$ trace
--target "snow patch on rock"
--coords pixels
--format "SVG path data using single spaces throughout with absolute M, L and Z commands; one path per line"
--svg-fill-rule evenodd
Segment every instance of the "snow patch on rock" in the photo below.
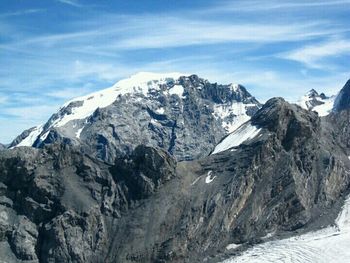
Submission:
M 210 171 L 207 173 L 207 177 L 205 179 L 205 183 L 208 184 L 212 182 L 216 177 L 217 176 L 212 176 L 212 171 Z
M 249 122 L 247 122 L 241 126 L 236 130 L 223 139 L 215 148 L 212 154 L 216 154 L 234 147 L 238 146 L 244 142 L 248 140 L 252 139 L 258 135 L 261 129 L 253 125 Z
M 20 143 L 13 147 L 28 146 L 32 146 L 36 140 L 39 135 L 40 135 L 43 130 L 43 126 L 42 125 L 38 125 L 40 126 L 35 127 L 26 138 L 23 139 Z
M 223 121 L 223 126 L 228 133 L 229 131 L 229 133 L 234 131 L 240 126 L 251 118 L 251 117 L 247 115 L 247 107 L 257 106 L 254 104 L 245 104 L 241 102 L 236 102 L 236 103 L 220 105 L 215 105 L 213 114 L 216 119 L 221 118 Z

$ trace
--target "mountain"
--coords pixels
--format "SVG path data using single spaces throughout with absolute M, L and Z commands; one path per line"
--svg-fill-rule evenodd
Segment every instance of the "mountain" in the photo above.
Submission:
M 2 150 L 6 149 L 6 146 L 0 143 L 0 150 Z
M 296 103 L 300 106 L 305 109 L 315 111 L 321 116 L 326 116 L 333 112 L 340 112 L 349 108 L 350 102 L 350 79 L 347 82 L 337 95 L 328 97 L 323 93 L 319 94 L 316 90 L 312 89 L 299 99 L 300 100 Z
M 333 119 L 343 112 L 335 112 L 321 119 L 318 114 L 287 102 L 281 98 L 273 98 L 266 102 L 247 122 L 212 146 L 211 154 L 191 161 L 179 162 L 167 151 L 159 147 L 140 145 L 122 156 L 117 155 L 113 162 L 106 162 L 87 152 L 82 152 L 80 146 L 72 143 L 44 143 L 41 148 L 27 147 L 18 147 L 0 152 L 0 252 L 3 261 L 14 262 L 22 261 L 41 262 L 217 262 L 266 240 L 286 238 L 333 224 L 349 191 L 350 179 L 348 149 L 337 136 L 341 123 L 334 123 Z M 198 144 L 204 138 L 197 135 Z M 181 78 L 188 81 L 194 77 Z
M 192 160 L 208 155 L 216 143 L 225 135 L 233 131 L 250 118 L 262 106 L 242 85 L 221 85 L 209 82 L 194 75 L 188 76 L 178 73 L 163 74 L 147 73 L 143 72 L 118 82 L 110 88 L 82 97 L 74 99 L 66 103 L 44 124 L 26 131 L 13 141 L 10 147 L 27 146 L 42 147 L 48 144 L 62 142 L 72 145 L 81 145 L 83 151 L 95 155 L 106 162 L 113 162 L 116 156 L 121 156 L 131 153 L 136 146 L 140 144 L 163 148 L 180 160 Z
M 346 84 L 344 86 L 340 91 L 338 95 L 335 100 L 334 106 L 334 110 L 338 112 L 348 109 L 350 104 L 350 80 L 348 80 Z
M 327 97 L 324 93 L 319 94 L 316 90 L 312 89 L 311 90 L 301 97 L 297 103 L 300 106 L 305 109 L 316 111 L 321 116 L 325 116 L 329 114 L 333 109 L 333 107 L 336 96 Z

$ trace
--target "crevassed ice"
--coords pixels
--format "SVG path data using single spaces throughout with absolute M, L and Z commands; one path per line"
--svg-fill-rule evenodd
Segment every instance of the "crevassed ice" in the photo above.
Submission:
M 229 149 L 233 147 L 238 146 L 244 142 L 250 139 L 252 139 L 258 135 L 261 129 L 253 125 L 249 122 L 246 122 L 236 130 L 221 141 L 215 148 L 212 154 L 215 154 Z
M 299 236 L 281 240 L 267 242 L 256 246 L 246 251 L 240 256 L 223 261 L 223 263 L 242 263 L 246 262 L 253 263 L 275 262 L 280 263 L 303 262 L 315 262 L 319 263 L 340 262 L 350 262 L 350 251 L 349 247 L 350 241 L 350 198 L 348 197 L 336 221 L 336 226 L 330 226 L 324 229 Z

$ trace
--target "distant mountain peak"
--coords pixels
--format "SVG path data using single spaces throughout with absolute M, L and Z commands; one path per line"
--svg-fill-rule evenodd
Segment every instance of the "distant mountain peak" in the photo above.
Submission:
M 328 97 L 323 93 L 319 93 L 314 89 L 310 89 L 305 95 L 301 97 L 297 103 L 300 106 L 305 109 L 315 111 L 320 115 L 318 116 L 325 116 L 329 114 L 332 111 L 335 97 L 334 96 L 330 97 Z
M 314 89 L 309 90 L 306 94 L 307 95 L 310 97 L 314 97 L 319 96 L 318 92 Z
M 98 152 L 100 159 L 109 160 L 115 158 L 114 154 L 119 151 L 123 154 L 131 152 L 139 143 L 159 147 L 165 149 L 180 160 L 196 158 L 208 154 L 219 140 L 228 133 L 233 131 L 249 119 L 259 109 L 260 104 L 242 85 L 236 84 L 223 85 L 210 82 L 197 76 L 179 73 L 159 73 L 141 72 L 119 81 L 111 87 L 80 97 L 71 100 L 64 104 L 45 124 L 35 128 L 19 136 L 12 146 L 28 146 L 41 147 L 46 144 L 62 141 L 72 144 L 85 145 L 89 147 L 98 147 L 91 151 Z

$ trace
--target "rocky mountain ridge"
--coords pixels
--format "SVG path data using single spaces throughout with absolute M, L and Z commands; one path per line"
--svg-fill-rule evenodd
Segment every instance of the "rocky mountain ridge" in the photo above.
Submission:
M 104 161 L 112 162 L 116 156 L 111 154 L 123 155 L 130 153 L 139 143 L 163 148 L 181 160 L 191 160 L 208 155 L 214 145 L 226 134 L 235 130 L 259 109 L 260 104 L 242 85 L 221 85 L 202 79 L 195 75 L 187 76 L 177 73 L 162 74 L 146 73 L 139 73 L 127 79 L 120 81 L 112 87 L 68 102 L 42 126 L 36 127 L 24 132 L 9 147 L 22 146 L 42 147 L 47 144 L 61 142 L 68 143 L 72 145 L 83 145 L 84 151 L 92 153 Z

